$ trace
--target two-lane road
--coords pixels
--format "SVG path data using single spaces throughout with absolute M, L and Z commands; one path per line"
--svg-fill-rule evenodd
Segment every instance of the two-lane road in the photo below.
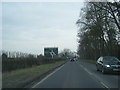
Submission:
M 116 75 L 104 75 L 99 72 L 96 71 L 95 66 L 94 64 L 85 63 L 77 61 L 73 62 L 68 62 L 64 64 L 64 65 L 57 69 L 46 77 L 32 87 L 35 88 L 118 88 L 118 76 Z

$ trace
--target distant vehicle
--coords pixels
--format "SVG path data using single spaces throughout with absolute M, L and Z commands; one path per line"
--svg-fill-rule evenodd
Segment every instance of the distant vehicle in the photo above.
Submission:
M 71 58 L 70 60 L 71 62 L 76 60 L 74 59 L 76 58 Z
M 97 71 L 101 71 L 104 75 L 104 73 L 113 72 L 120 72 L 120 60 L 115 57 L 107 56 L 102 56 L 97 60 L 96 65 Z

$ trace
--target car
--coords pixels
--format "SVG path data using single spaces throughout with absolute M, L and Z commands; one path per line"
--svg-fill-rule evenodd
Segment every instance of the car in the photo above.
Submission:
M 76 60 L 73 58 L 70 59 L 71 62 Z
M 97 71 L 101 71 L 103 74 L 111 72 L 120 72 L 120 60 L 118 58 L 110 56 L 103 56 L 99 57 L 96 63 L 96 65 Z

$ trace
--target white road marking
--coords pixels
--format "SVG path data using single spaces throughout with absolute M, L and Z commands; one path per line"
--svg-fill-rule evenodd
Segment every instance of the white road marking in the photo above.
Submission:
M 33 88 L 34 88 L 38 85 L 45 81 L 45 80 L 51 76 L 56 72 L 61 69 L 64 65 L 62 65 L 62 66 L 56 69 L 51 73 L 44 78 L 39 82 L 32 87 Z
M 89 72 L 88 68 L 87 70 L 82 64 L 81 66 L 82 68 L 91 75 L 94 75 L 90 72 Z
M 97 78 L 100 83 L 106 88 L 109 89 L 109 87 L 100 80 L 100 78 L 92 73 L 86 68 L 82 65 L 80 64 L 79 66 L 83 68 L 86 72 L 93 76 Z
M 99 82 L 108 89 L 110 88 L 108 87 L 103 83 L 103 82 Z

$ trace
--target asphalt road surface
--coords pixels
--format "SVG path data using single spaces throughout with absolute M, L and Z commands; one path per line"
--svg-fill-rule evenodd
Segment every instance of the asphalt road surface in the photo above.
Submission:
M 32 88 L 118 88 L 119 86 L 118 78 L 120 76 L 116 74 L 105 74 L 105 75 L 100 72 L 96 71 L 96 68 L 94 64 L 86 63 L 77 61 L 71 62 L 70 61 L 66 63 L 65 64 L 54 71 L 39 82 L 35 84 Z

